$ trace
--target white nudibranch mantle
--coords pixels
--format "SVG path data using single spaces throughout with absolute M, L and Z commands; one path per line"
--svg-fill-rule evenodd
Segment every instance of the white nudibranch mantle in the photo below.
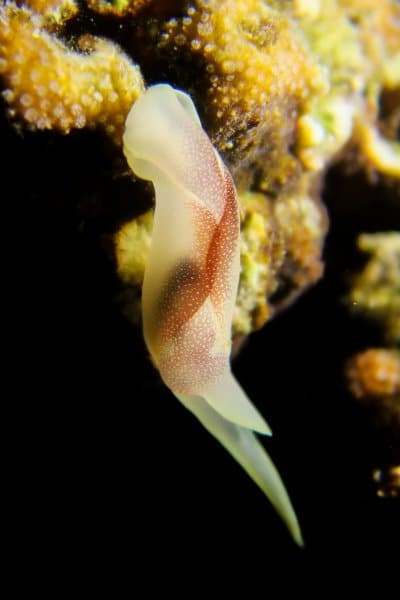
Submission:
M 238 199 L 232 178 L 202 127 L 193 102 L 188 95 L 165 84 L 151 86 L 135 103 L 128 114 L 123 141 L 123 149 L 130 167 L 137 176 L 152 182 L 155 190 L 155 209 L 150 256 L 145 270 L 142 295 L 142 305 L 144 336 L 149 352 L 165 383 L 174 394 L 226 448 L 264 492 L 285 522 L 296 542 L 302 544 L 300 528 L 284 485 L 273 463 L 253 432 L 270 435 L 269 426 L 250 401 L 232 374 L 230 369 L 231 327 L 240 274 L 240 227 Z

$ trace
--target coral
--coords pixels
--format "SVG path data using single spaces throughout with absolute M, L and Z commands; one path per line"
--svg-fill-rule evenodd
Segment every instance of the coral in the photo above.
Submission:
M 399 7 L 393 2 L 385 2 L 376 10 L 370 4 L 362 10 L 357 3 L 331 0 L 321 3 L 294 2 L 290 3 L 253 1 L 249 2 L 228 2 L 200 1 L 189 9 L 182 19 L 173 18 L 166 24 L 160 47 L 169 51 L 169 60 L 197 69 L 202 90 L 198 95 L 214 141 L 232 163 L 237 181 L 245 187 L 255 184 L 260 191 L 274 193 L 289 185 L 295 186 L 301 169 L 320 171 L 352 140 L 360 153 L 378 170 L 386 172 L 384 161 L 377 159 L 378 152 L 371 152 L 357 126 L 373 127 L 379 117 L 378 111 L 380 95 L 384 89 L 398 88 L 400 80 Z M 190 83 L 196 96 L 196 80 Z
M 212 142 L 217 146 L 234 177 L 242 201 L 242 273 L 234 324 L 237 335 L 256 329 L 318 279 L 322 272 L 321 251 L 327 227 L 326 213 L 319 199 L 325 169 L 338 160 L 384 174 L 392 181 L 399 181 L 399 144 L 398 139 L 400 83 L 400 6 L 395 0 L 384 0 L 377 5 L 371 0 L 282 1 L 278 0 L 201 0 L 191 2 L 140 0 L 21 0 L 0 6 L 0 73 L 8 114 L 18 126 L 67 133 L 74 129 L 101 128 L 118 146 L 128 110 L 147 84 L 166 79 L 191 94 Z M 125 227 L 117 238 L 118 269 L 126 286 L 138 297 L 148 244 L 150 216 Z M 388 339 L 399 339 L 396 295 L 387 296 L 380 309 L 376 299 L 368 301 L 371 291 L 357 283 L 359 296 L 354 306 L 387 323 Z M 134 252 L 142 259 L 125 263 L 123 249 L 130 245 L 126 258 Z M 106 38 L 93 36 L 99 29 Z M 126 231 L 135 231 L 132 239 Z
M 386 437 L 393 440 L 395 449 L 400 426 L 400 351 L 394 349 L 380 348 L 370 348 L 356 354 L 347 361 L 345 371 L 348 389 L 358 402 L 367 407 L 372 418 L 375 435 L 381 436 L 385 433 Z M 389 460 L 396 460 L 395 454 Z
M 25 2 L 17 4 L 23 4 L 26 9 L 30 9 L 34 13 L 42 16 L 47 29 L 53 29 L 64 24 L 68 20 L 78 13 L 78 6 L 76 0 L 23 0 Z
M 380 437 L 384 439 L 382 446 L 393 451 L 384 451 L 383 455 L 387 454 L 386 459 L 378 458 L 380 467 L 373 470 L 372 477 L 376 494 L 383 497 L 399 495 L 400 490 L 398 474 L 399 467 L 395 465 L 398 460 L 398 435 L 400 427 L 400 350 L 393 348 L 372 347 L 359 352 L 347 360 L 345 367 L 347 386 L 352 395 L 363 405 L 368 407 L 377 444 Z M 358 237 L 358 246 L 361 251 L 368 254 L 369 258 L 363 269 L 353 277 L 352 286 L 347 299 L 348 305 L 354 313 L 376 321 L 380 326 L 381 333 L 389 346 L 399 344 L 400 337 L 400 234 L 395 232 L 375 234 L 363 234 Z
M 267 297 L 275 292 L 278 286 L 277 273 L 284 259 L 285 249 L 282 233 L 274 222 L 272 211 L 262 194 L 249 193 L 239 196 L 242 209 L 241 242 L 241 271 L 239 288 L 233 320 L 233 335 L 246 334 L 261 327 L 271 315 L 273 308 L 268 304 Z M 118 274 L 125 287 L 120 299 L 125 315 L 136 324 L 140 318 L 140 293 L 146 262 L 150 248 L 153 217 L 153 211 L 151 210 L 127 223 L 115 235 L 115 255 Z
M 400 233 L 396 232 L 375 234 L 364 234 L 359 236 L 358 241 L 359 249 L 370 256 L 369 260 L 363 270 L 353 277 L 352 285 L 348 295 L 348 303 L 352 311 L 356 314 L 362 314 L 376 321 L 382 326 L 386 340 L 390 343 L 398 343 L 400 339 Z
M 349 389 L 356 398 L 365 403 L 378 403 L 387 399 L 397 399 L 398 409 L 400 411 L 400 351 L 378 348 L 373 348 L 364 351 L 351 358 L 347 365 L 346 371 L 348 379 Z
M 285 257 L 278 275 L 279 286 L 277 292 L 279 297 L 278 308 L 282 308 L 295 299 L 302 291 L 319 279 L 323 272 L 323 265 L 321 257 L 322 246 L 328 223 L 327 215 L 324 207 L 318 200 L 318 196 L 316 192 L 318 185 L 312 175 L 304 174 L 300 179 L 297 189 L 289 194 L 282 194 L 273 204 L 273 213 L 284 238 Z
M 143 281 L 144 271 L 151 243 L 151 233 L 153 221 L 153 212 L 152 210 L 125 224 L 118 232 L 115 239 L 116 259 L 118 274 L 124 284 L 131 286 L 141 286 Z
M 333 347 L 330 334 L 338 321 L 345 328 L 364 324 L 330 313 L 339 277 L 348 272 L 354 256 L 347 242 L 363 231 L 394 230 L 400 186 L 399 161 L 400 90 L 400 5 L 398 0 L 194 0 L 9 0 L 0 2 L 0 78 L 3 144 L 7 148 L 9 183 L 21 214 L 33 214 L 32 243 L 44 246 L 30 261 L 49 285 L 42 311 L 29 310 L 33 322 L 66 323 L 71 302 L 67 292 L 71 282 L 76 283 L 75 306 L 87 305 L 82 322 L 98 308 L 91 328 L 74 328 L 74 341 L 94 337 L 92 363 L 82 360 L 82 371 L 94 365 L 90 378 L 99 382 L 99 396 L 104 396 L 102 373 L 110 367 L 101 355 L 105 346 L 119 367 L 112 372 L 111 396 L 120 397 L 119 389 L 129 389 L 129 399 L 143 391 L 142 365 L 146 364 L 139 341 L 112 307 L 117 292 L 125 314 L 138 325 L 141 319 L 141 287 L 150 244 L 153 214 L 151 188 L 133 179 L 122 156 L 121 135 L 130 107 L 147 86 L 164 81 L 190 93 L 205 129 L 233 175 L 241 203 L 241 276 L 233 323 L 234 345 L 293 301 L 323 274 L 322 250 L 328 223 L 321 199 L 324 183 L 334 226 L 327 251 L 328 280 L 292 314 L 296 326 L 305 306 L 317 309 L 321 319 L 304 319 L 298 328 L 304 368 L 320 396 L 325 398 L 324 411 L 337 388 L 318 366 L 337 377 L 337 358 L 347 356 L 347 348 Z M 382 455 L 368 469 L 377 468 L 377 485 L 384 495 L 399 489 L 398 455 L 394 456 L 399 427 L 398 354 L 387 348 L 371 348 L 352 358 L 347 369 L 350 389 L 386 431 L 394 426 L 390 442 L 381 444 Z M 353 312 L 379 324 L 389 347 L 400 340 L 399 233 L 361 236 L 359 247 L 370 255 L 364 269 L 354 276 L 347 303 Z M 293 414 L 278 379 L 291 372 L 289 361 L 298 355 L 290 316 L 275 325 L 287 332 L 278 341 L 271 326 L 271 354 L 256 346 L 259 382 L 267 397 L 276 389 L 285 414 Z M 276 343 L 285 350 L 274 389 L 268 374 Z M 45 294 L 39 277 L 32 286 L 21 276 L 39 305 Z M 117 260 L 106 262 L 101 241 L 110 241 Z M 315 405 L 318 420 L 321 404 L 306 403 L 301 410 L 307 423 Z M 305 398 L 296 376 L 293 398 Z M 321 324 L 321 332 L 315 337 L 315 321 Z M 145 388 L 146 395 L 154 398 L 154 388 Z M 361 342 L 384 346 L 384 340 Z M 359 339 L 352 336 L 350 354 Z M 123 342 L 114 335 L 120 326 Z M 60 297 L 65 299 L 62 312 L 58 306 Z M 80 266 L 78 276 L 68 272 Z M 144 418 L 153 419 L 151 407 Z M 139 344 L 132 350 L 132 336 Z M 97 128 L 101 136 L 88 133 Z M 64 363 L 70 364 L 69 350 Z
M 325 211 L 309 191 L 312 187 L 309 176 L 304 174 L 295 193 L 283 194 L 274 200 L 261 193 L 241 193 L 240 198 L 242 209 L 242 224 L 241 275 L 236 309 L 233 325 L 234 334 L 247 334 L 263 326 L 266 321 L 297 298 L 304 289 L 319 279 L 323 271 L 323 264 L 321 258 L 321 248 L 328 222 Z
M 288 148 L 295 138 L 296 120 L 310 94 L 323 91 L 326 85 L 324 72 L 309 52 L 302 37 L 298 35 L 292 22 L 280 11 L 259 0 L 246 1 L 240 0 L 234 3 L 225 0 L 221 2 L 211 1 L 199 1 L 196 8 L 190 5 L 183 19 L 172 19 L 166 24 L 159 47 L 168 52 L 171 60 L 176 61 L 190 50 L 191 61 L 201 65 L 201 85 L 204 91 L 199 96 L 210 134 L 218 148 L 228 157 L 239 185 L 246 186 L 254 182 L 254 170 L 259 169 L 258 191 L 271 192 L 287 185 L 290 180 L 298 175 L 298 164 Z M 196 84 L 193 91 L 196 98 Z
M 303 196 L 283 197 L 280 201 L 273 202 L 260 193 L 249 192 L 240 194 L 241 213 L 241 271 L 239 288 L 233 322 L 233 335 L 247 334 L 262 327 L 275 311 L 282 308 L 282 295 L 284 299 L 283 306 L 295 299 L 302 290 L 320 277 L 323 269 L 321 258 L 321 244 L 327 224 L 324 211 L 317 207 L 314 200 L 304 192 Z M 115 239 L 117 272 L 127 289 L 122 298 L 125 312 L 134 322 L 138 321 L 140 289 L 151 241 L 152 210 L 126 224 L 117 232 Z M 306 191 L 308 185 L 305 181 L 304 187 Z
M 278 286 L 277 273 L 283 262 L 285 254 L 285 248 L 283 236 L 274 218 L 271 204 L 267 202 L 264 194 L 247 192 L 240 195 L 240 202 L 242 210 L 241 221 L 241 270 L 239 288 L 233 322 L 233 335 L 246 334 L 261 327 L 272 314 L 272 308 L 268 303 L 267 298 L 275 292 Z
M 357 129 L 358 142 L 365 158 L 368 162 L 382 173 L 400 178 L 400 143 L 383 138 L 375 128 L 359 121 Z
M 44 19 L 25 8 L 18 8 L 12 3 L 0 10 L 0 72 L 6 88 L 2 94 L 10 106 L 9 116 L 23 119 L 30 129 L 51 129 L 65 133 L 88 126 L 93 127 L 99 126 L 118 142 L 121 136 L 126 114 L 132 103 L 144 89 L 143 81 L 138 67 L 134 66 L 126 55 L 112 42 L 90 36 L 80 39 L 86 53 L 72 51 L 44 29 Z
M 311 4 L 313 11 L 308 10 L 310 2 L 293 2 L 292 15 L 298 20 L 301 30 L 306 37 L 312 51 L 328 70 L 329 89 L 326 94 L 310 96 L 307 110 L 299 119 L 300 130 L 296 145 L 296 151 L 306 168 L 316 170 L 324 165 L 351 141 L 357 148 L 359 162 L 375 169 L 398 177 L 398 158 L 396 167 L 391 166 L 394 158 L 387 159 L 388 155 L 397 155 L 397 148 L 384 140 L 378 149 L 366 132 L 376 132 L 376 124 L 380 118 L 381 95 L 387 90 L 400 89 L 400 45 L 399 40 L 400 6 L 395 2 L 381 2 L 378 7 L 374 2 L 360 0 L 328 0 Z M 355 156 L 350 153 L 349 158 L 353 161 Z
M 126 223 L 118 232 L 115 237 L 115 255 L 117 272 L 124 286 L 119 299 L 124 315 L 135 324 L 139 323 L 141 318 L 141 291 L 146 263 L 149 254 L 151 242 L 151 234 L 153 222 L 153 209 Z
M 345 11 L 345 13 L 350 22 L 356 24 L 362 50 L 365 55 L 376 67 L 376 76 L 380 77 L 387 82 L 387 70 L 386 65 L 381 71 L 382 58 L 389 58 L 392 52 L 399 53 L 399 45 L 398 32 L 400 13 L 400 7 L 397 2 L 381 2 L 378 4 L 373 0 L 338 0 L 338 6 Z M 327 1 L 322 4 L 328 4 Z M 397 82 L 399 76 L 397 73 Z
M 142 9 L 151 4 L 154 0 L 86 0 L 87 6 L 93 11 L 103 15 L 111 15 L 119 17 L 129 15 L 133 16 L 138 14 Z

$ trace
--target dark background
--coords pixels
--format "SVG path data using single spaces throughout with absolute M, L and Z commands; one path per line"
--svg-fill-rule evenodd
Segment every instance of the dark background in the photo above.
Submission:
M 400 228 L 397 192 L 378 184 L 371 187 L 360 174 L 348 178 L 335 168 L 327 178 L 324 195 L 332 220 L 325 251 L 326 277 L 287 311 L 250 338 L 233 366 L 236 376 L 273 428 L 274 438 L 265 442 L 287 485 L 302 526 L 306 544 L 304 551 L 297 548 L 262 494 L 240 468 L 164 387 L 148 359 L 140 333 L 125 320 L 115 299 L 119 289 L 107 245 L 108 236 L 130 215 L 130 178 L 115 178 L 115 165 L 103 140 L 90 133 L 60 137 L 47 134 L 19 134 L 3 121 L 3 203 L 13 211 L 2 223 L 11 239 L 5 253 L 6 265 L 11 264 L 11 284 L 3 291 L 13 310 L 3 313 L 11 335 L 7 353 L 13 365 L 5 368 L 11 384 L 5 387 L 5 495 L 11 502 L 4 519 L 12 534 L 6 552 L 15 566 L 14 586 L 59 591 L 71 586 L 81 592 L 110 589 L 112 598 L 182 595 L 190 599 L 200 591 L 225 597 L 246 588 L 245 597 L 272 597 L 271 586 L 279 586 L 278 599 L 286 592 L 314 592 L 323 599 L 336 587 L 343 592 L 377 584 L 380 598 L 398 587 L 400 516 L 398 499 L 377 498 L 371 479 L 372 468 L 391 462 L 398 452 L 397 439 L 385 437 L 366 411 L 345 392 L 343 363 L 352 353 L 380 342 L 378 330 L 359 319 L 351 319 L 341 301 L 349 272 L 362 260 L 353 251 L 357 232 Z

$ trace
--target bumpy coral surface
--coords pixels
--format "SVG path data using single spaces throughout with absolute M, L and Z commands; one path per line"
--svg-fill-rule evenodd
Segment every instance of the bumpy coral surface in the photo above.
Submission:
M 128 15 L 136 15 L 145 7 L 150 5 L 154 0 L 88 0 L 86 1 L 88 8 L 100 14 L 109 15 L 113 15 L 118 17 Z
M 47 28 L 53 28 L 61 25 L 70 18 L 74 16 L 78 13 L 78 4 L 76 0 L 26 0 L 22 3 L 16 3 L 18 4 L 22 4 L 28 9 L 30 9 L 36 14 L 43 15 Z
M 400 352 L 395 350 L 381 349 L 374 348 L 365 351 L 358 354 L 349 361 L 347 368 L 347 374 L 349 382 L 349 387 L 354 396 L 363 402 L 378 403 L 387 399 L 397 399 L 398 407 L 400 411 Z
M 120 300 L 124 314 L 134 323 L 140 323 L 141 317 L 141 310 L 140 291 L 142 286 L 145 268 L 151 245 L 151 233 L 153 221 L 153 210 L 150 211 L 127 223 L 119 230 L 115 238 L 115 247 L 117 270 L 119 276 L 124 285 L 124 289 L 120 296 Z
M 242 268 L 237 301 L 233 323 L 233 331 L 234 335 L 245 334 L 262 326 L 271 314 L 272 308 L 267 301 L 267 294 L 273 294 L 278 287 L 277 274 L 285 258 L 285 242 L 281 231 L 270 207 L 262 194 L 248 193 L 240 196 L 242 211 L 241 252 L 241 262 Z M 150 211 L 129 222 L 119 230 L 115 238 L 117 267 L 119 275 L 127 290 L 121 298 L 125 313 L 136 323 L 140 317 L 140 297 L 138 293 L 143 280 L 144 271 L 151 243 L 151 231 L 154 211 Z
M 375 320 L 382 326 L 386 340 L 391 343 L 400 343 L 400 233 L 394 232 L 377 234 L 363 234 L 358 239 L 358 247 L 365 253 L 369 255 L 369 259 L 363 270 L 354 277 L 348 300 L 351 309 L 356 313 L 360 313 Z
M 170 19 L 162 35 L 161 48 L 168 50 L 175 60 L 183 59 L 189 48 L 194 63 L 200 62 L 205 90 L 205 112 L 213 139 L 220 150 L 240 156 L 241 162 L 248 160 L 257 161 L 263 176 L 260 186 L 263 190 L 274 189 L 274 177 L 284 176 L 285 169 L 279 169 L 275 162 L 285 154 L 289 170 L 295 169 L 294 160 L 288 153 L 288 146 L 295 136 L 296 118 L 301 111 L 309 95 L 324 88 L 324 74 L 291 21 L 280 11 L 259 0 L 239 0 L 235 3 L 224 0 L 219 2 L 199 1 L 196 8 L 189 5 L 186 16 L 181 19 Z M 270 167 L 268 171 L 261 166 L 267 155 Z M 278 185 L 284 185 L 284 181 L 279 180 Z
M 235 333 L 249 333 L 320 277 L 322 269 L 321 253 L 328 222 L 319 198 L 325 170 L 339 158 L 371 173 L 382 173 L 397 186 L 400 179 L 398 128 L 400 116 L 400 4 L 394 0 L 382 0 L 378 5 L 371 0 L 270 0 L 198 0 L 194 1 L 114 0 L 21 0 L 0 5 L 0 73 L 3 93 L 9 116 L 20 128 L 68 133 L 76 129 L 101 129 L 118 146 L 127 112 L 146 85 L 164 80 L 191 93 L 205 127 L 232 172 L 242 198 L 243 216 L 242 275 L 235 321 Z M 147 216 L 116 236 L 118 271 L 138 298 L 149 237 Z M 389 336 L 394 340 L 399 335 L 397 309 L 390 310 Z
M 398 446 L 400 422 L 400 351 L 394 349 L 376 348 L 370 348 L 357 354 L 347 361 L 346 368 L 346 373 L 348 388 L 356 400 L 366 407 L 373 420 L 376 442 L 379 443 L 379 437 L 385 437 L 383 445 L 386 450 L 387 456 L 380 468 L 374 469 L 373 478 L 377 494 L 381 496 L 396 495 L 400 492 L 398 476 Z
M 283 236 L 273 215 L 272 208 L 265 200 L 263 194 L 249 193 L 240 195 L 240 203 L 242 207 L 241 250 L 241 274 L 236 308 L 234 313 L 233 330 L 235 334 L 246 334 L 253 330 L 258 329 L 271 315 L 271 307 L 267 301 L 267 295 L 272 295 L 276 290 L 278 285 L 276 275 L 282 265 L 285 255 L 285 246 Z
M 307 195 L 291 198 L 285 198 L 276 203 L 268 202 L 262 193 L 242 193 L 239 198 L 242 209 L 241 246 L 241 274 L 236 307 L 233 322 L 233 335 L 247 334 L 259 328 L 281 307 L 279 300 L 269 302 L 267 298 L 279 293 L 280 278 L 285 277 L 285 283 L 290 281 L 290 290 L 284 290 L 285 304 L 295 298 L 305 286 L 318 279 L 322 272 L 320 231 L 324 228 L 325 218 L 321 212 Z M 127 304 L 125 311 L 133 321 L 137 322 L 139 305 L 137 291 L 141 286 L 151 241 L 152 211 L 149 212 L 127 223 L 115 237 L 117 266 L 120 278 L 129 289 L 129 293 L 124 295 L 123 303 Z
M 77 52 L 72 50 L 45 29 L 46 18 L 25 8 L 18 8 L 11 2 L 0 14 L 1 23 L 0 34 L 0 70 L 5 86 L 3 96 L 10 105 L 9 114 L 23 120 L 30 129 L 51 129 L 69 134 L 70 129 L 100 126 L 114 139 L 120 140 L 126 114 L 133 102 L 143 90 L 143 81 L 139 70 L 117 46 L 109 41 L 88 36 L 79 41 L 85 52 Z M 31 2 L 35 9 L 43 9 L 46 14 L 54 7 L 43 2 Z

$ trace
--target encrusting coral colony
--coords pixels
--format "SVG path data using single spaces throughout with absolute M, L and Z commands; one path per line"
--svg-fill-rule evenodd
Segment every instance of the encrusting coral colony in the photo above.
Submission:
M 208 133 L 229 166 L 241 195 L 243 214 L 243 267 L 233 333 L 246 334 L 262 325 L 280 304 L 284 305 L 320 277 L 322 272 L 321 251 L 328 222 L 319 198 L 322 177 L 328 165 L 339 156 L 346 160 L 346 151 L 368 169 L 374 169 L 396 180 L 400 179 L 400 149 L 395 137 L 400 116 L 398 105 L 381 123 L 378 106 L 382 93 L 400 94 L 400 7 L 394 0 L 377 3 L 354 0 L 298 0 L 293 2 L 253 0 L 199 0 L 195 2 L 164 2 L 125 0 L 76 2 L 72 0 L 28 0 L 5 3 L 0 10 L 0 71 L 9 115 L 17 123 L 32 130 L 48 129 L 66 134 L 80 128 L 102 128 L 118 148 L 128 109 L 149 83 L 144 75 L 150 70 L 152 81 L 167 74 L 172 82 L 192 94 Z M 144 270 L 149 216 L 126 225 L 116 237 L 119 274 L 125 282 L 139 289 Z M 74 20 L 100 16 L 118 20 L 118 33 L 113 40 L 87 33 L 68 38 L 68 28 Z M 124 51 L 118 43 L 118 35 L 124 43 Z
M 371 179 L 378 173 L 383 183 L 400 190 L 400 4 L 395 0 L 230 0 L 19 0 L 0 3 L 0 73 L 3 97 L 9 119 L 21 130 L 49 130 L 63 135 L 84 128 L 102 130 L 116 154 L 122 157 L 122 134 L 129 109 L 150 83 L 167 82 L 189 93 L 198 109 L 204 127 L 229 168 L 238 189 L 241 206 L 242 239 L 240 284 L 233 324 L 233 336 L 248 335 L 320 278 L 323 270 L 321 255 L 329 218 L 319 197 L 327 169 L 336 161 L 364 170 Z M 354 279 L 348 305 L 383 324 L 387 345 L 399 343 L 400 321 L 400 232 L 360 237 L 360 248 L 374 255 L 368 267 Z M 125 287 L 126 310 L 133 320 L 140 318 L 140 291 L 151 238 L 152 210 L 149 201 L 141 214 L 115 232 L 114 243 L 118 274 Z M 353 361 L 351 386 L 358 396 L 365 383 L 365 357 Z M 398 369 L 399 355 L 378 355 L 373 359 L 390 364 L 390 373 Z M 132 182 L 132 196 L 140 195 L 143 188 Z

